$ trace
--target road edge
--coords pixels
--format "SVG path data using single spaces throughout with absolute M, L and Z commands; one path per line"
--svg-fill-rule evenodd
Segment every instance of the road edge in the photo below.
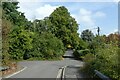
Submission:
M 9 78 L 25 70 L 26 69 L 28 68 L 26 67 L 24 67 L 24 68 L 12 74 L 5 77 L 2 78 Z

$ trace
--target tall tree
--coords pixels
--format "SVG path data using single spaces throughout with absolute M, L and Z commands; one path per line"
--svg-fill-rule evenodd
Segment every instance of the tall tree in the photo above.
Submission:
M 2 18 L 8 20 L 10 20 L 13 24 L 18 26 L 22 26 L 26 27 L 28 22 L 28 21 L 25 17 L 24 13 L 18 11 L 17 9 L 19 8 L 18 5 L 19 2 L 2 2 L 3 14 Z
M 50 31 L 54 34 L 55 34 L 55 36 L 62 40 L 65 46 L 67 46 L 67 44 L 70 44 L 72 47 L 75 43 L 77 41 L 73 39 L 77 37 L 78 39 L 79 36 L 77 32 L 78 28 L 78 25 L 74 18 L 70 16 L 70 14 L 67 9 L 68 8 L 66 8 L 63 6 L 60 7 L 56 8 L 56 10 L 54 10 L 54 11 L 49 17 L 50 21 L 52 25 L 48 27 Z

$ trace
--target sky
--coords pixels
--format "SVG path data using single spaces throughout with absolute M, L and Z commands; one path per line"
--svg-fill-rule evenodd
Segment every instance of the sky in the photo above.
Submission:
M 100 35 L 104 35 L 103 34 L 107 35 L 114 32 L 118 31 L 118 0 L 83 0 L 75 0 L 77 1 L 69 0 L 62 0 L 56 1 L 52 0 L 44 1 L 46 0 L 39 1 L 41 0 L 29 0 L 25 1 L 21 0 L 17 0 L 20 2 L 18 6 L 21 7 L 18 10 L 24 13 L 27 19 L 33 21 L 31 20 L 38 19 L 43 19 L 44 17 L 48 17 L 54 10 L 60 6 L 65 6 L 68 10 L 69 11 L 71 16 L 75 18 L 75 19 L 79 25 L 79 29 L 78 32 L 80 35 L 82 31 L 86 29 L 90 29 L 94 34 L 97 34 L 97 32 L 96 28 L 99 27 L 100 27 Z

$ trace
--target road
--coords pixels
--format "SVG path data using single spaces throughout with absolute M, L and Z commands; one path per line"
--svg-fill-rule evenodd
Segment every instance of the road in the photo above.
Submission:
M 56 78 L 58 73 L 59 69 L 60 68 L 64 66 L 73 65 L 81 65 L 82 67 L 83 63 L 82 61 L 75 60 L 72 58 L 64 58 L 64 60 L 56 61 L 25 61 L 18 63 L 21 65 L 28 68 L 25 69 L 25 70 L 9 78 Z M 66 51 L 65 55 L 70 55 L 68 56 L 72 55 L 73 51 L 71 50 L 67 50 L 69 51 Z

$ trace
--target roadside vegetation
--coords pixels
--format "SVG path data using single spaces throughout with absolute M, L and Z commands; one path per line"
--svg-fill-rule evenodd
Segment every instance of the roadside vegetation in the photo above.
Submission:
M 84 43 L 84 48 L 78 49 L 74 51 L 74 55 L 77 57 L 75 58 L 82 59 L 85 63 L 83 70 L 84 71 L 88 73 L 92 77 L 96 77 L 95 74 L 94 70 L 98 70 L 99 71 L 103 74 L 113 79 L 119 79 L 120 75 L 119 76 L 118 70 L 120 69 L 119 64 L 119 52 L 118 50 L 120 49 L 119 45 L 119 41 L 120 35 L 117 33 L 111 34 L 107 36 L 103 35 L 99 36 L 98 35 L 94 36 L 92 35 L 94 34 L 89 31 L 90 30 L 86 30 L 82 32 L 81 37 L 85 44 Z M 87 47 L 86 45 L 87 43 Z
M 61 6 L 57 8 L 47 17 L 41 20 L 36 19 L 32 21 L 28 21 L 25 17 L 24 13 L 18 11 L 17 9 L 19 8 L 18 6 L 18 2 L 3 2 L 1 6 L 2 10 L 2 25 L 3 32 L 2 30 L 3 43 L 2 41 L 3 46 L 3 50 L 2 61 L 3 65 L 8 65 L 8 67 L 10 63 L 8 63 L 12 61 L 29 60 L 51 60 L 62 59 L 63 54 L 64 56 L 65 51 L 68 47 L 69 46 L 73 48 L 77 48 L 79 43 L 79 34 L 77 33 L 78 27 L 78 25 L 74 18 L 70 16 L 70 14 L 68 10 L 63 6 Z
M 118 53 L 120 53 L 120 46 L 119 39 L 120 35 L 117 33 L 111 34 L 107 36 L 105 35 L 94 35 L 89 29 L 85 30 L 81 33 L 81 37 L 80 38 L 78 32 L 77 34 L 78 28 L 78 24 L 75 19 L 71 16 L 70 15 L 69 11 L 63 6 L 61 6 L 57 8 L 47 17 L 41 20 L 36 19 L 32 22 L 27 20 L 25 17 L 24 13 L 18 11 L 18 2 L 10 3 L 12 2 L 3 2 L 0 6 L 1 9 L 2 7 L 2 65 L 10 66 L 14 61 L 25 60 L 54 60 L 61 59 L 65 52 L 65 50 L 69 48 L 74 50 L 74 54 L 77 59 L 81 59 L 86 62 L 84 69 L 87 73 L 91 74 L 91 77 L 93 77 L 94 70 L 97 70 L 111 78 L 118 79 L 120 76 L 118 73 L 119 69 L 120 69 L 118 63 L 119 63 L 118 58 L 119 57 Z

